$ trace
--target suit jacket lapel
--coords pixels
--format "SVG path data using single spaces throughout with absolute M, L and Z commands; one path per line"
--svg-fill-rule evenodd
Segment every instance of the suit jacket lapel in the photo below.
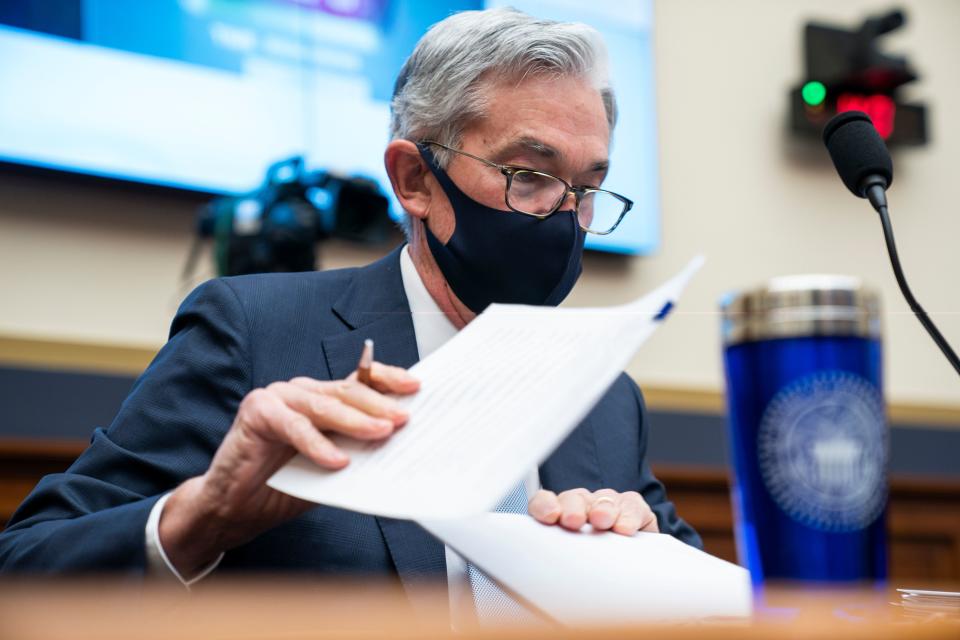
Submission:
M 375 357 L 377 361 L 408 368 L 419 360 L 414 329 L 400 271 L 400 248 L 386 257 L 366 267 L 357 270 L 343 294 L 333 303 L 333 311 L 348 328 L 347 332 L 334 335 L 323 340 L 324 351 L 332 379 L 343 379 L 356 369 L 364 340 L 369 338 L 375 341 Z
M 420 360 L 409 307 L 403 285 L 399 261 L 401 248 L 375 263 L 357 270 L 344 293 L 333 305 L 334 313 L 347 325 L 348 331 L 323 339 L 323 348 L 332 379 L 344 379 L 356 369 L 364 340 L 368 338 L 375 342 L 375 360 L 407 369 Z M 411 587 L 429 577 L 445 576 L 445 559 L 443 545 L 414 522 L 376 517 L 399 575 L 405 587 Z M 417 589 L 407 589 L 415 597 Z
M 375 359 L 380 362 L 405 368 L 409 368 L 418 361 L 418 355 L 415 336 L 409 311 L 402 316 L 391 314 L 382 316 L 369 324 L 357 327 L 348 332 L 328 337 L 323 340 L 323 349 L 332 379 L 344 379 L 356 370 L 365 339 L 373 339 Z
M 406 592 L 414 608 L 425 613 L 435 612 L 436 607 L 435 593 L 429 588 L 441 580 L 446 583 L 446 563 L 444 545 L 413 521 L 380 517 L 376 518 L 399 576 Z

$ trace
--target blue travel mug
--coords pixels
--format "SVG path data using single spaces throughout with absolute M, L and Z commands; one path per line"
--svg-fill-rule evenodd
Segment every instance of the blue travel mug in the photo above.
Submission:
M 764 288 L 726 296 L 721 304 L 730 447 L 735 471 L 732 493 L 738 554 L 758 586 L 768 579 L 821 582 L 884 581 L 887 573 L 886 523 L 888 436 L 882 390 L 881 328 L 878 296 L 853 278 L 838 276 L 793 276 L 773 280 Z

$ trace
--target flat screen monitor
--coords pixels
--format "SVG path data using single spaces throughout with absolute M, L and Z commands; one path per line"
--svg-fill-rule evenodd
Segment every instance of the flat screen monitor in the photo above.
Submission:
M 636 206 L 613 235 L 588 237 L 589 248 L 640 255 L 654 251 L 659 243 L 658 184 L 651 0 L 512 0 L 104 0 L 5 0 L 0 7 L 0 161 L 215 193 L 243 193 L 259 186 L 270 163 L 295 155 L 304 155 L 308 167 L 374 178 L 391 194 L 382 164 L 382 152 L 388 138 L 389 101 L 398 70 L 425 29 L 452 12 L 508 4 L 540 17 L 587 22 L 602 33 L 610 52 L 611 71 L 621 115 L 613 140 L 610 175 L 604 186 L 632 198 Z

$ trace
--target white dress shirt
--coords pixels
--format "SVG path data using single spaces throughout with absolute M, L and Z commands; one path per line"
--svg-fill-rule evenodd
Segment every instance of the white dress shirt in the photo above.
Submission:
M 428 292 L 409 254 L 409 248 L 405 246 L 401 252 L 400 261 L 402 282 L 410 310 L 419 356 L 422 360 L 457 334 L 457 329 Z M 194 578 L 185 580 L 168 559 L 159 540 L 159 522 L 168 494 L 159 500 L 152 510 L 147 522 L 145 535 L 148 564 L 148 572 L 153 575 L 174 578 L 188 588 L 211 573 L 221 561 L 223 554 Z M 474 601 L 467 574 L 465 561 L 447 546 L 445 552 L 452 624 L 454 628 L 462 628 L 458 621 L 464 622 L 474 615 Z M 540 489 L 538 471 L 534 469 L 526 476 L 525 483 L 528 497 Z
M 427 290 L 409 254 L 409 247 L 404 247 L 400 259 L 402 281 L 410 310 L 420 360 L 425 358 L 452 338 L 458 331 Z M 464 559 L 446 545 L 445 552 L 451 620 L 453 629 L 465 628 L 468 621 L 475 620 L 475 605 Z M 530 497 L 540 488 L 538 471 L 535 467 L 525 478 L 526 494 Z

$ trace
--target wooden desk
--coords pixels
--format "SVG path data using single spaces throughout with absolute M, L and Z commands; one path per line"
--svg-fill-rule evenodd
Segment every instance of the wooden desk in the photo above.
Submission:
M 354 640 L 378 639 L 451 638 L 447 617 L 446 591 L 426 589 L 419 595 L 421 613 L 415 614 L 402 590 L 378 584 L 349 583 L 335 584 L 265 578 L 252 581 L 210 585 L 188 594 L 184 590 L 102 580 L 96 582 L 0 583 L 0 636 L 5 640 L 191 640 L 275 638 L 282 639 L 349 637 Z M 575 629 L 554 627 L 510 628 L 495 631 L 469 630 L 453 638 L 596 638 L 603 639 L 668 637 L 678 640 L 777 639 L 792 638 L 884 640 L 908 636 L 913 640 L 956 640 L 960 635 L 960 623 L 943 620 L 919 623 L 902 618 L 897 607 L 889 605 L 890 594 L 873 591 L 811 592 L 788 590 L 771 591 L 766 608 L 758 610 L 754 621 L 663 625 L 597 625 Z

